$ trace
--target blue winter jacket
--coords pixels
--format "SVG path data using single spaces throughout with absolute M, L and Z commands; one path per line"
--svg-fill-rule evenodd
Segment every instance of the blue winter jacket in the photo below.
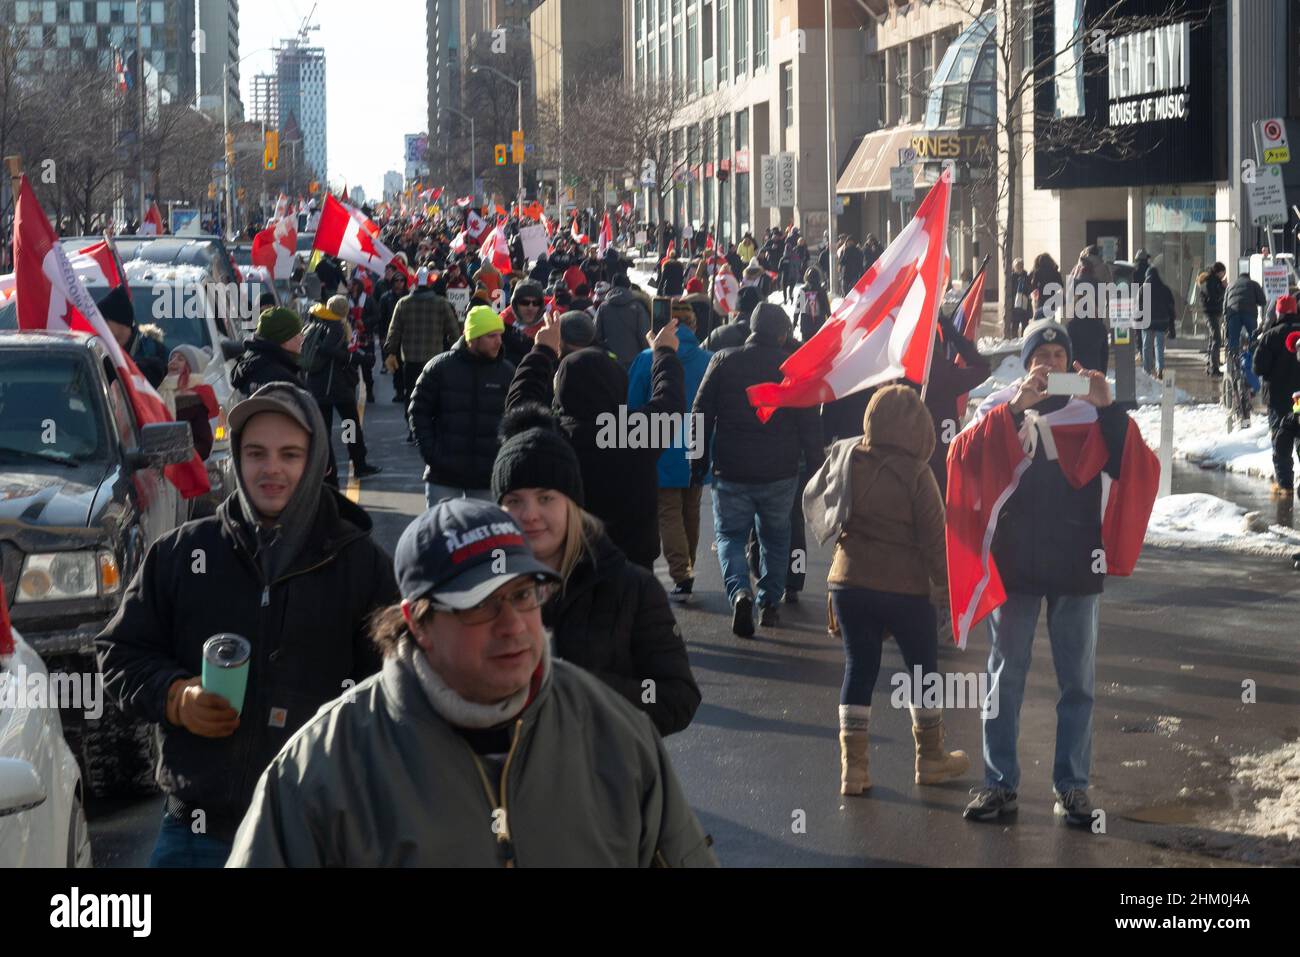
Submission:
M 683 366 L 687 415 L 691 407 L 712 355 L 710 351 L 703 349 L 693 331 L 679 325 L 677 331 L 679 346 L 677 354 Z M 691 461 L 686 458 L 687 451 L 684 442 L 667 450 L 658 458 L 658 484 L 660 488 L 685 488 L 690 485 Z M 628 409 L 634 411 L 650 402 L 652 350 L 647 348 L 638 354 L 629 368 Z M 702 435 L 695 441 L 703 441 Z

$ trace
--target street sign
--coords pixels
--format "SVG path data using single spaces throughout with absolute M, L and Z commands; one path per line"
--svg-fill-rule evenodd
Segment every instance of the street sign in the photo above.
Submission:
M 1277 165 L 1261 167 L 1257 172 L 1255 182 L 1247 184 L 1249 204 L 1254 225 L 1261 226 L 1287 223 L 1288 215 L 1282 172 Z
M 1283 118 L 1269 118 L 1257 122 L 1257 131 L 1259 135 L 1264 164 L 1283 164 L 1288 163 L 1290 159 L 1289 147 L 1285 122 Z
M 1261 283 L 1265 296 L 1266 301 L 1270 304 L 1275 303 L 1278 297 L 1287 294 L 1289 286 L 1289 278 L 1287 266 L 1283 263 L 1263 265 L 1262 270 Z
M 912 147 L 908 146 L 899 148 L 898 153 L 899 158 L 898 161 L 898 166 L 911 166 L 917 161 L 917 151 Z
M 893 167 L 890 171 L 891 193 L 891 202 L 913 203 L 915 197 L 913 173 L 911 167 Z
M 796 154 L 792 152 L 778 153 L 778 171 L 777 176 L 778 198 L 778 205 L 782 207 L 792 207 L 796 205 L 797 199 L 797 175 Z
M 778 157 L 772 153 L 760 157 L 759 207 L 776 207 L 778 203 L 778 188 L 777 184 L 778 166 Z

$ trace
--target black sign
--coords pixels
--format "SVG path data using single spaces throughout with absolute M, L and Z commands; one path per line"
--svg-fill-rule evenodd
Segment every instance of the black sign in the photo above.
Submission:
M 1124 0 L 1107 21 L 1101 18 L 1115 6 L 1114 0 L 1082 0 L 1084 26 L 1073 49 L 1082 55 L 1082 66 L 1072 75 L 1065 56 L 1054 57 L 1064 46 L 1050 15 L 1037 17 L 1034 26 L 1036 75 L 1035 108 L 1035 187 L 1041 189 L 1115 187 L 1214 182 L 1228 179 L 1228 33 L 1226 0 Z M 1057 0 L 1057 7 L 1073 8 L 1074 0 Z

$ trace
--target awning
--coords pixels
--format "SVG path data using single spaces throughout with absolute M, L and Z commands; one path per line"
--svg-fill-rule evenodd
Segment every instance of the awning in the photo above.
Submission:
M 921 132 L 920 125 L 908 125 L 876 131 L 865 136 L 846 166 L 837 183 L 837 193 L 844 194 L 890 191 L 890 169 L 898 164 L 898 149 L 911 146 L 911 138 Z M 919 174 L 922 164 L 914 164 L 914 175 Z M 919 180 L 918 185 L 925 187 L 927 183 Z

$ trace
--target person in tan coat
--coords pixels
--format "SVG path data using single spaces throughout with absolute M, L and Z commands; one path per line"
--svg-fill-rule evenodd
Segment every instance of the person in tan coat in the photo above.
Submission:
M 937 614 L 930 600 L 931 584 L 946 582 L 944 504 L 928 462 L 936 441 L 932 418 L 916 392 L 907 386 L 895 385 L 879 389 L 866 408 L 863 437 L 838 441 L 804 491 L 804 507 L 814 533 L 822 543 L 836 539 L 827 585 L 846 650 L 846 669 L 840 697 L 841 794 L 858 795 L 869 789 L 868 747 L 872 692 L 880 671 L 882 643 L 887 632 L 898 641 L 906 666 L 916 754 L 915 782 L 932 785 L 964 773 L 971 763 L 963 751 L 945 752 L 942 708 L 921 707 L 925 678 L 920 685 L 914 680 L 918 666 L 922 676 L 937 675 Z

